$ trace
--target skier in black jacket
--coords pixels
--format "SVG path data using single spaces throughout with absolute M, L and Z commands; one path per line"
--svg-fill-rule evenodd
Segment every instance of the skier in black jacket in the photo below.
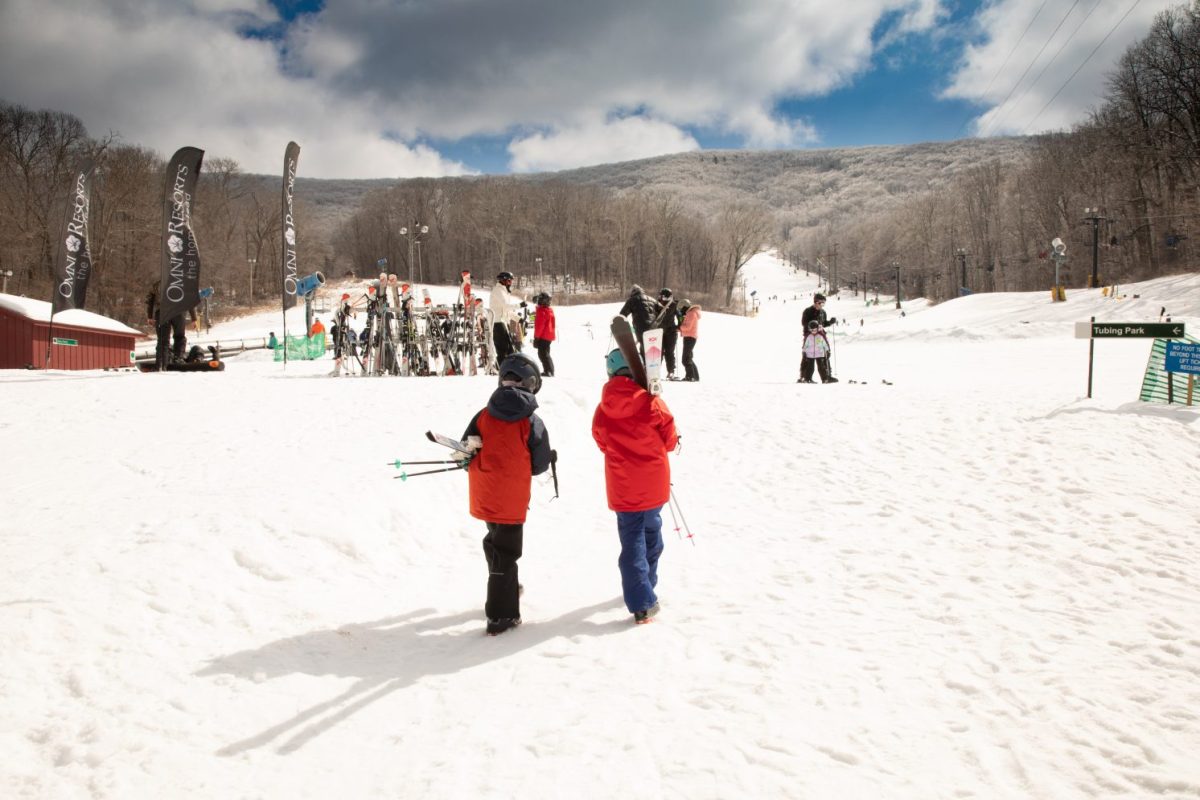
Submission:
M 822 293 L 815 293 L 813 305 L 805 309 L 802 316 L 802 328 L 805 337 L 818 331 L 824 336 L 824 328 L 837 324 L 837 318 L 828 318 L 824 309 L 826 298 Z M 800 383 L 812 383 L 812 374 L 814 365 L 819 372 L 823 383 L 833 383 L 838 382 L 837 378 L 832 376 L 828 356 L 812 359 L 806 353 L 802 358 Z
M 662 329 L 662 345 L 664 360 L 666 365 L 668 381 L 673 379 L 676 363 L 675 353 L 678 336 L 678 314 L 676 301 L 670 288 L 662 288 L 658 296 L 659 310 L 658 316 L 651 327 L 658 327 Z
M 645 357 L 643 337 L 644 332 L 650 329 L 659 312 L 659 306 L 653 299 L 646 295 L 640 285 L 634 284 L 631 289 L 629 297 L 620 310 L 618 315 L 631 317 L 631 323 L 634 330 L 639 350 L 644 361 Z

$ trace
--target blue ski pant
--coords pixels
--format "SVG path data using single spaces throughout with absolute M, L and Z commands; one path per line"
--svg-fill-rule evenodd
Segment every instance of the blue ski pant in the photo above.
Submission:
M 656 603 L 657 566 L 663 547 L 661 510 L 661 506 L 649 510 L 632 512 L 617 512 L 618 531 L 621 545 L 621 552 L 618 562 L 622 580 L 623 597 L 627 608 L 631 613 L 647 610 Z

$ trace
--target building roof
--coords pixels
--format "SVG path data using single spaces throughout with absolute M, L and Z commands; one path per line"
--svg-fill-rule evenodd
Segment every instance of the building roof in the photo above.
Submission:
M 142 332 L 111 318 L 84 310 L 69 309 L 54 316 L 54 323 L 70 326 L 140 336 L 145 336 Z M 36 322 L 49 322 L 52 307 L 50 302 L 7 294 L 0 294 L 0 307 Z

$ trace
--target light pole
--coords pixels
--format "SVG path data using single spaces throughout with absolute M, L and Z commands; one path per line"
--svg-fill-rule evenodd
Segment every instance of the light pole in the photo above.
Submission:
M 250 304 L 253 304 L 254 271 L 256 262 L 256 258 L 251 257 L 247 258 L 249 268 L 249 298 Z
M 9 278 L 13 276 L 13 271 L 9 269 L 0 271 L 0 276 L 3 280 L 2 288 L 0 288 L 0 293 L 7 293 L 7 282 Z
M 956 255 L 960 263 L 961 279 L 960 285 L 963 290 L 967 289 L 967 278 L 966 265 L 967 251 L 961 247 L 956 250 Z M 962 292 L 959 293 L 961 296 Z
M 1099 223 L 1106 218 L 1101 216 L 1099 208 L 1090 207 L 1084 209 L 1085 217 L 1083 222 L 1091 222 L 1092 226 L 1093 238 L 1092 249 L 1093 261 L 1092 272 L 1089 287 L 1094 288 L 1098 286 L 1098 233 Z
M 414 271 L 413 273 L 414 245 L 416 238 L 428 232 L 428 226 L 415 221 L 411 227 L 401 227 L 400 234 L 406 237 L 408 241 L 409 285 L 413 286 Z

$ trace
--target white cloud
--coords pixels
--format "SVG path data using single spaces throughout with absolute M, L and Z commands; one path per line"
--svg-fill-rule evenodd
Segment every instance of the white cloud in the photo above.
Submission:
M 699 145 L 691 135 L 668 123 L 642 117 L 626 117 L 558 128 L 549 133 L 537 133 L 513 140 L 509 146 L 512 169 L 517 172 L 553 171 L 597 164 L 631 160 L 699 149 Z
M 943 97 L 970 100 L 987 107 L 972 123 L 972 133 L 979 135 L 1001 135 L 1035 133 L 1066 128 L 1085 120 L 1090 110 L 1103 103 L 1107 76 L 1127 48 L 1145 36 L 1154 15 L 1178 3 L 1173 0 L 1143 0 L 1120 22 L 1133 3 L 1084 0 L 1073 7 L 1073 0 L 1032 0 L 1000 0 L 984 8 L 976 19 L 980 44 L 969 46 Z
M 0 21 L 0 97 L 29 106 L 67 111 L 80 117 L 95 136 L 116 130 L 126 140 L 154 148 L 165 157 L 184 144 L 201 147 L 211 156 L 233 157 L 248 171 L 270 173 L 281 170 L 283 148 L 291 138 L 302 145 L 301 175 L 325 177 L 438 176 L 464 173 L 466 169 L 426 147 L 406 145 L 386 137 L 384 124 L 360 98 L 343 97 L 314 80 L 282 74 L 274 43 L 239 35 L 227 13 L 238 12 L 240 25 L 252 20 L 268 25 L 273 20 L 265 4 L 202 0 L 181 10 L 174 3 L 128 5 L 82 1 L 5 0 Z
M 276 172 L 283 143 L 293 138 L 303 145 L 305 174 L 328 176 L 446 175 L 464 172 L 464 167 L 415 142 L 518 133 L 510 148 L 515 168 L 636 157 L 698 146 L 687 130 L 709 132 L 756 147 L 796 146 L 816 140 L 815 123 L 787 119 L 776 110 L 781 99 L 820 96 L 849 83 L 870 66 L 877 26 L 886 25 L 889 39 L 936 26 L 945 0 L 863 0 L 834 6 L 822 0 L 672 0 L 575 3 L 558 0 L 459 0 L 437 3 L 380 3 L 375 0 L 330 1 L 321 11 L 286 24 L 267 0 L 5 0 L 0 5 L 0 97 L 30 106 L 60 109 L 79 115 L 94 134 L 116 129 L 127 139 L 168 153 L 185 142 L 236 159 L 250 171 Z M 282 41 L 260 38 L 263 31 L 283 35 Z

